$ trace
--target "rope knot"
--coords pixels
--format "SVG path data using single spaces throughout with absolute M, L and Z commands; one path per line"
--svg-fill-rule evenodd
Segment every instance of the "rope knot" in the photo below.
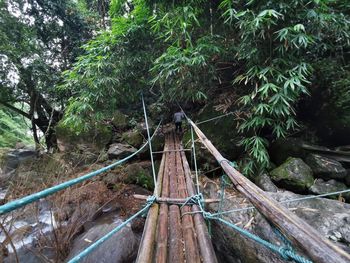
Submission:
M 207 219 L 211 219 L 216 218 L 211 214 L 213 213 L 208 212 L 203 210 L 202 213 L 204 218 Z
M 146 206 L 149 205 L 153 204 L 156 200 L 156 196 L 152 195 L 154 196 L 149 196 L 146 201 Z
M 199 203 L 203 201 L 203 196 L 200 192 L 200 194 L 198 194 L 188 197 L 184 203 L 183 203 L 181 207 L 182 209 L 185 205 L 190 204 L 195 204 L 199 205 Z

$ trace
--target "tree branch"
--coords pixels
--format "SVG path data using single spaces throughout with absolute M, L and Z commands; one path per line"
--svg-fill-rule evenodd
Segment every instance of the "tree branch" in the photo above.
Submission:
M 29 119 L 31 119 L 31 116 L 27 113 L 21 110 L 10 104 L 9 103 L 0 101 L 0 105 L 1 104 L 6 107 L 19 114 Z

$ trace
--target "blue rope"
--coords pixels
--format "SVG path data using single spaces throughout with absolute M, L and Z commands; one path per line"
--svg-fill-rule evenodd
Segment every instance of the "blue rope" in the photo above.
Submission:
M 203 217 L 208 220 L 216 220 L 226 225 L 240 233 L 248 238 L 253 240 L 262 245 L 268 248 L 272 251 L 280 255 L 283 259 L 288 260 L 293 260 L 299 263 L 311 263 L 313 262 L 297 254 L 292 247 L 290 242 L 283 236 L 284 240 L 283 240 L 286 244 L 286 246 L 278 246 L 267 241 L 254 234 L 250 233 L 250 232 L 231 223 L 211 213 L 204 210 L 203 203 L 203 194 L 198 194 L 188 198 L 185 203 L 189 200 L 196 201 L 201 211 L 195 212 L 189 212 L 182 215 L 189 214 L 202 213 Z
M 309 200 L 334 195 L 336 195 L 350 192 L 350 189 L 345 189 L 347 190 L 338 191 L 322 194 L 309 196 L 292 199 L 281 201 L 277 202 L 281 204 L 296 202 L 299 201 Z M 232 209 L 233 210 L 223 211 L 219 213 L 215 213 L 212 215 L 220 215 L 227 214 L 235 212 L 239 212 L 243 211 L 257 209 L 253 206 L 248 206 L 248 207 Z
M 145 122 L 147 130 L 148 141 L 150 153 L 151 162 L 152 166 L 152 172 L 154 184 L 154 192 L 155 196 L 158 196 L 157 181 L 156 177 L 155 168 L 153 157 L 153 153 L 152 149 L 151 138 L 149 128 L 147 115 L 146 108 L 144 100 L 143 94 L 141 94 L 142 101 L 144 114 Z
M 93 251 L 100 245 L 107 240 L 112 237 L 112 236 L 123 228 L 134 219 L 141 215 L 143 215 L 151 206 L 154 202 L 155 202 L 156 198 L 155 196 L 150 196 L 147 200 L 145 207 L 140 210 L 135 214 L 119 225 L 110 232 L 98 240 L 90 246 L 85 249 L 73 258 L 67 262 L 70 263 L 74 263 L 78 262 L 86 256 Z
M 217 220 L 235 230 L 245 236 L 249 238 L 266 247 L 272 251 L 280 255 L 283 259 L 288 260 L 293 260 L 299 263 L 311 263 L 313 262 L 297 254 L 296 253 L 291 247 L 284 247 L 275 245 L 263 239 L 258 236 L 251 233 L 221 218 L 213 217 L 209 217 L 209 219 L 213 219 Z
M 149 144 L 147 142 L 134 153 L 112 164 L 95 171 L 74 179 L 65 182 L 60 184 L 30 195 L 24 197 L 7 203 L 1 206 L 0 207 L 0 215 L 10 212 L 31 203 L 45 197 L 53 194 L 59 191 L 84 181 L 90 179 L 95 176 L 107 171 L 125 162 L 137 154 L 145 148 Z M 156 133 L 161 123 L 159 123 L 153 135 L 152 134 L 151 140 Z

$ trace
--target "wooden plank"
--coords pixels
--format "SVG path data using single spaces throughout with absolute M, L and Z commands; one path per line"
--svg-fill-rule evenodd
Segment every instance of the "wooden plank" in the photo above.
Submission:
M 185 214 L 191 212 L 191 208 L 189 206 L 185 206 L 181 209 L 182 221 L 182 230 L 185 248 L 185 254 L 186 262 L 200 263 L 200 258 L 199 251 L 195 234 L 194 221 L 193 223 L 192 215 Z M 184 174 L 184 170 L 181 157 L 179 150 L 175 155 L 176 159 L 176 164 L 178 179 L 178 192 L 180 198 L 185 198 L 189 196 L 187 192 L 186 186 L 186 182 Z M 180 149 L 180 144 L 177 138 L 176 138 L 175 142 L 177 150 Z
M 165 203 L 178 204 L 182 204 L 187 201 L 187 198 L 175 198 L 159 197 L 158 199 L 157 197 L 157 202 L 160 203 Z M 135 199 L 146 200 L 151 196 L 146 195 L 134 194 L 133 196 Z M 210 204 L 211 203 L 215 203 L 220 202 L 220 199 L 203 199 L 203 202 L 206 203 Z
M 198 244 L 200 249 L 201 258 L 203 263 L 218 263 L 216 256 L 205 222 L 203 216 L 199 213 L 193 215 Z M 184 174 L 186 179 L 186 183 L 188 194 L 191 196 L 195 195 L 196 191 L 191 176 L 191 171 L 184 152 L 181 152 L 182 163 L 184 170 Z M 196 212 L 200 211 L 199 207 L 195 204 L 192 208 L 192 212 Z
M 168 262 L 175 263 L 184 263 L 183 249 L 182 236 L 181 226 L 180 211 L 178 205 L 169 205 L 169 225 L 170 223 L 169 232 L 169 245 Z M 178 198 L 177 183 L 177 177 L 175 163 L 175 153 L 170 151 L 169 156 L 169 162 L 168 162 L 170 169 L 170 175 L 169 173 L 170 181 L 170 198 Z M 174 140 L 173 136 L 170 145 L 171 150 L 175 149 L 174 148 Z
M 149 210 L 146 221 L 142 237 L 139 248 L 138 255 L 136 261 L 138 263 L 149 263 L 153 261 L 154 248 L 154 244 L 156 236 L 156 232 L 157 222 L 159 210 L 159 204 L 154 204 Z M 161 193 L 161 187 L 164 174 L 165 164 L 165 158 L 163 155 L 161 162 L 158 174 L 158 183 L 157 187 L 158 193 Z
M 190 122 L 201 142 L 212 154 L 220 164 L 235 186 L 237 190 L 247 197 L 254 206 L 268 219 L 299 248 L 315 262 L 326 263 L 343 263 L 350 262 L 350 255 L 332 243 L 321 235 L 313 228 L 301 219 L 270 197 L 263 191 L 231 166 L 214 146 L 191 120 Z
M 160 204 L 160 211 L 158 223 L 157 236 L 157 244 L 156 251 L 155 262 L 159 263 L 163 263 L 167 262 L 168 232 L 168 205 L 164 204 Z M 162 185 L 162 197 L 167 198 L 169 195 L 169 162 L 169 154 L 163 154 L 163 157 L 165 157 L 165 167 Z M 170 139 L 168 135 L 166 137 L 165 146 L 169 149 L 169 141 Z

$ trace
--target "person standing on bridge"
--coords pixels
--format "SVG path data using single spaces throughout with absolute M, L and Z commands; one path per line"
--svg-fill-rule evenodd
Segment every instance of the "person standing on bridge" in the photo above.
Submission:
M 183 133 L 182 132 L 182 119 L 185 118 L 185 115 L 183 111 L 180 111 L 175 113 L 173 118 L 175 125 L 175 132 Z

